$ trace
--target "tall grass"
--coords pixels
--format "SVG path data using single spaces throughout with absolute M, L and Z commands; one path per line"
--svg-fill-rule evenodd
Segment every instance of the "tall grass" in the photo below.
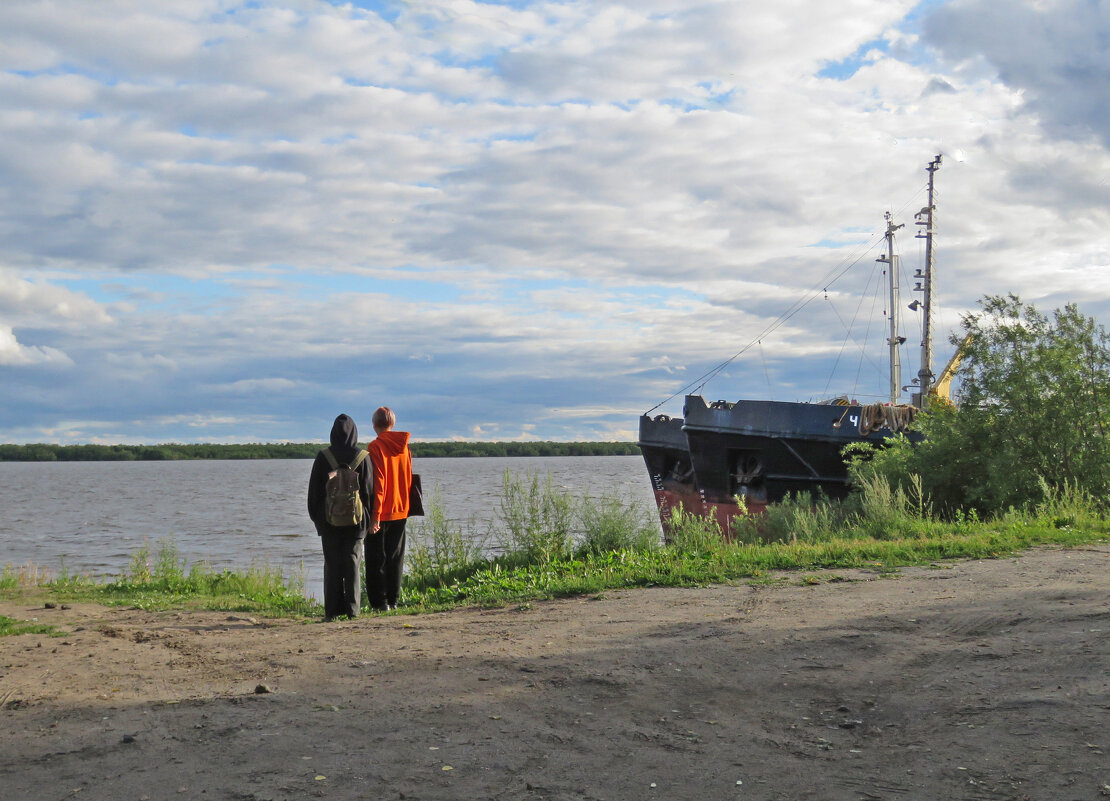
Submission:
M 475 564 L 482 560 L 483 545 L 487 537 L 477 533 L 472 524 L 466 528 L 449 520 L 438 489 L 426 500 L 427 512 L 423 519 L 416 518 L 410 519 L 410 531 L 407 537 L 412 541 L 407 551 L 407 574 L 405 578 L 406 589 L 423 590 L 429 588 L 443 586 L 472 571 Z
M 508 470 L 504 475 L 499 511 L 500 532 L 504 551 L 528 562 L 544 563 L 566 556 L 571 550 L 571 538 L 574 515 L 574 504 L 570 495 L 555 488 L 549 475 L 544 482 L 535 474 L 523 479 L 515 479 Z
M 189 566 L 171 540 L 161 540 L 154 549 L 147 541 L 132 555 L 128 565 L 117 578 L 100 579 L 87 575 L 73 575 L 64 569 L 56 576 L 41 568 L 26 567 L 17 569 L 7 566 L 0 577 L 0 590 L 20 592 L 43 591 L 61 598 L 115 604 L 124 603 L 142 608 L 163 608 L 181 606 L 194 606 L 205 609 L 256 612 L 264 614 L 312 614 L 318 607 L 315 601 L 305 597 L 303 573 L 286 576 L 281 570 L 262 565 L 236 571 L 231 570 L 213 571 L 204 561 Z
M 106 600 L 124 598 L 139 606 L 159 607 L 191 598 L 204 599 L 205 607 L 240 611 L 296 612 L 309 610 L 316 604 L 305 597 L 303 573 L 287 577 L 281 570 L 265 564 L 252 566 L 244 570 L 213 571 L 204 561 L 189 566 L 172 541 L 162 539 L 154 552 L 147 543 L 132 556 L 129 566 L 117 580 L 97 586 L 96 593 Z
M 515 566 L 548 564 L 579 556 L 626 551 L 648 551 L 660 546 L 660 527 L 655 511 L 612 495 L 575 497 L 554 487 L 550 479 L 542 480 L 533 474 L 522 478 L 505 473 L 498 513 L 486 531 L 477 531 L 473 523 L 464 527 L 449 520 L 438 492 L 429 499 L 426 517 L 410 520 L 411 542 L 407 555 L 406 588 L 416 591 L 446 586 L 489 565 L 500 571 Z
M 727 538 L 714 519 L 676 510 L 668 520 L 669 543 L 661 548 L 658 528 L 650 515 L 616 499 L 575 499 L 532 476 L 522 480 L 506 476 L 499 524 L 505 528 L 495 532 L 508 551 L 481 560 L 471 551 L 440 549 L 448 556 L 437 564 L 411 562 L 406 596 L 411 608 L 440 608 L 460 603 L 493 604 L 647 584 L 700 584 L 761 575 L 772 570 L 827 567 L 889 567 L 955 557 L 990 557 L 1047 542 L 1071 543 L 1105 539 L 1108 526 L 1090 499 L 1076 492 L 1058 494 L 1037 509 L 1014 514 L 1014 518 L 983 522 L 971 514 L 946 521 L 937 518 L 919 482 L 910 482 L 908 490 L 893 487 L 877 476 L 846 502 L 798 495 L 770 507 L 765 515 L 737 518 Z M 447 529 L 447 540 L 454 543 L 461 533 Z M 1082 525 L 1066 526 L 1061 521 L 1082 521 Z
M 882 540 L 911 539 L 932 536 L 951 528 L 951 522 L 938 519 L 918 477 L 910 475 L 907 488 L 892 486 L 884 476 L 872 473 L 861 480 L 856 492 L 845 501 L 835 501 L 823 496 L 814 497 L 804 493 L 792 494 L 781 502 L 770 505 L 764 515 L 734 518 L 731 533 L 735 540 L 746 543 L 817 543 L 837 539 L 865 539 Z M 958 514 L 956 522 L 966 519 Z
M 1039 482 L 1043 497 L 1033 506 L 1033 515 L 1041 524 L 1050 524 L 1058 528 L 1087 525 L 1098 520 L 1105 512 L 1105 500 L 1097 498 L 1074 482 L 1066 482 L 1059 488 L 1050 487 L 1042 478 Z
M 701 516 L 687 512 L 681 506 L 672 511 L 667 523 L 669 538 L 669 547 L 674 553 L 689 557 L 702 557 L 719 555 L 726 543 L 721 527 L 713 516 Z
M 654 511 L 615 496 L 605 495 L 598 498 L 586 497 L 578 500 L 576 514 L 580 535 L 575 552 L 582 555 L 632 550 L 637 551 L 649 551 L 660 546 L 660 529 Z
M 46 568 L 30 564 L 14 567 L 8 563 L 0 573 L 0 591 L 24 590 L 41 586 L 52 580 L 53 576 Z
M 887 568 L 957 557 L 987 558 L 1045 543 L 1073 544 L 1107 539 L 1110 523 L 1098 513 L 1094 499 L 1075 490 L 1049 495 L 1041 505 L 992 521 L 980 521 L 972 512 L 947 521 L 938 518 L 919 481 L 895 489 L 882 477 L 873 477 L 845 502 L 801 494 L 769 507 L 765 515 L 736 518 L 728 538 L 714 519 L 676 509 L 667 522 L 668 544 L 662 547 L 654 514 L 613 498 L 573 498 L 533 476 L 518 480 L 506 475 L 499 519 L 492 534 L 507 550 L 482 558 L 459 543 L 462 532 L 445 524 L 434 500 L 427 530 L 444 542 L 430 550 L 441 557 L 433 560 L 422 550 L 411 560 L 405 598 L 410 609 L 438 609 L 460 604 L 499 604 L 651 584 L 697 585 L 763 575 L 770 571 L 827 567 Z

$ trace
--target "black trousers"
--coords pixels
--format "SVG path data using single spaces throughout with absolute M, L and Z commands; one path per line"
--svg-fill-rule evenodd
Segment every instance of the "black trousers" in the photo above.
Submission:
M 362 548 L 364 531 L 352 534 L 325 533 L 320 536 L 324 558 L 324 598 L 325 618 L 329 619 L 343 615 L 356 618 L 360 610 L 361 583 L 359 573 L 359 564 Z
M 406 539 L 405 530 L 407 519 L 392 521 L 381 521 L 379 533 L 369 533 L 365 540 L 365 555 L 367 595 L 370 606 L 376 609 L 397 605 L 403 574 Z

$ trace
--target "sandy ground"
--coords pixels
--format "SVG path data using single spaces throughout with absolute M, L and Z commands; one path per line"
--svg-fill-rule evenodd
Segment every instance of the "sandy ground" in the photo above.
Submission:
M 891 575 L 862 571 L 786 575 L 779 581 L 707 588 L 632 590 L 497 610 L 465 610 L 426 616 L 389 615 L 330 624 L 261 619 L 226 613 L 158 613 L 80 605 L 67 609 L 0 602 L 0 614 L 56 624 L 65 636 L 21 635 L 0 640 L 0 800 L 193 799 L 240 801 L 303 799 L 852 799 L 1106 799 L 1110 789 L 1110 546 L 1084 549 L 1038 551 L 1015 558 L 910 569 Z

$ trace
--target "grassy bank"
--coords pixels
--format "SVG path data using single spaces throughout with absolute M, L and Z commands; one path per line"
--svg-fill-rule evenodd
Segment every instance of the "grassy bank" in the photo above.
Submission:
M 62 571 L 58 576 L 32 566 L 17 568 L 6 566 L 0 574 L 0 599 L 33 598 L 49 603 L 91 602 L 151 609 L 183 608 L 236 611 L 275 616 L 316 616 L 319 610 L 316 602 L 305 597 L 303 576 L 287 576 L 280 571 L 265 566 L 236 571 L 213 571 L 203 562 L 190 565 L 180 556 L 172 542 L 162 541 L 155 549 L 145 546 L 132 555 L 128 568 L 117 577 L 99 577 Z
M 523 605 L 532 601 L 644 586 L 693 586 L 765 578 L 777 571 L 795 571 L 798 580 L 810 583 L 823 580 L 809 573 L 822 569 L 861 568 L 890 573 L 903 566 L 936 564 L 950 559 L 993 558 L 1044 545 L 1074 546 L 1110 540 L 1110 523 L 1090 496 L 1066 491 L 1026 510 L 1013 510 L 988 522 L 971 515 L 944 521 L 933 515 L 926 500 L 874 482 L 849 504 L 795 499 L 774 507 L 765 517 L 741 519 L 728 539 L 713 521 L 678 512 L 670 521 L 671 542 L 662 544 L 653 511 L 610 498 L 575 498 L 534 476 L 521 479 L 506 474 L 500 504 L 493 521 L 483 530 L 450 521 L 438 497 L 429 498 L 429 516 L 411 521 L 408 567 L 402 599 L 402 613 L 441 610 L 463 605 Z M 214 572 L 203 564 L 187 565 L 170 542 L 140 550 L 119 577 L 101 578 L 7 566 L 0 576 L 0 598 L 28 598 L 57 603 L 82 601 L 147 608 L 189 608 L 234 611 L 311 620 L 323 617 L 319 603 L 305 598 L 303 578 L 267 568 Z M 0 634 L 22 632 L 18 621 L 0 622 Z
M 436 508 L 418 531 L 406 583 L 405 602 L 408 609 L 441 609 L 462 604 L 500 605 L 641 586 L 696 586 L 765 577 L 778 570 L 799 572 L 841 568 L 861 568 L 887 572 L 906 566 L 934 564 L 945 560 L 994 558 L 1045 545 L 1074 546 L 1110 540 L 1110 524 L 1093 499 L 1076 492 L 1060 494 L 1029 510 L 1011 510 L 996 520 L 982 521 L 972 515 L 945 521 L 933 515 L 926 502 L 875 482 L 849 503 L 793 499 L 773 507 L 766 516 L 741 519 L 727 538 L 714 521 L 677 511 L 669 522 L 670 542 L 664 546 L 651 536 L 640 511 L 612 500 L 569 499 L 532 480 L 531 484 L 506 480 L 500 515 L 505 554 L 481 560 L 463 546 L 473 535 L 449 524 Z

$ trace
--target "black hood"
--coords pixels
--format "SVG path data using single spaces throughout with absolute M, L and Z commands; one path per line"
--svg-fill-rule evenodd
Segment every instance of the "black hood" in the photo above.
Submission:
M 358 451 L 358 436 L 357 427 L 353 419 L 345 414 L 341 414 L 335 419 L 330 436 L 330 442 L 332 450 L 338 460 L 346 462 L 354 458 Z

